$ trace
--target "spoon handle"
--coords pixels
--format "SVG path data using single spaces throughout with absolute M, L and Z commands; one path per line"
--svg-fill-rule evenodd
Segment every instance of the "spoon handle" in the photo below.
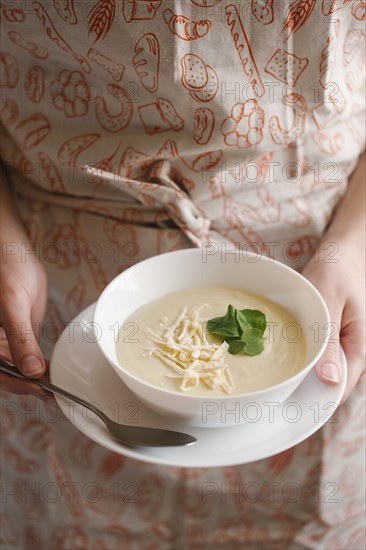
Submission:
M 66 398 L 70 399 L 91 410 L 103 420 L 104 418 L 104 413 L 99 410 L 93 405 L 85 401 L 81 398 L 72 394 L 65 390 L 60 388 L 45 380 L 29 378 L 22 374 L 15 366 L 8 363 L 0 358 L 0 370 L 31 383 L 39 386 L 49 391 Z

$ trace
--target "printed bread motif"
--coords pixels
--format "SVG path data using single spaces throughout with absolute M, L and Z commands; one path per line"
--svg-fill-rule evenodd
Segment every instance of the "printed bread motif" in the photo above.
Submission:
M 167 159 L 175 158 L 179 156 L 178 149 L 176 142 L 173 140 L 167 140 L 159 149 L 155 155 L 156 158 L 169 158 Z
M 5 22 L 17 23 L 25 21 L 26 17 L 25 13 L 22 9 L 13 7 L 13 6 L 8 7 L 2 4 L 1 5 L 1 20 Z
M 231 115 L 224 120 L 221 126 L 221 131 L 226 145 L 242 148 L 248 148 L 259 144 L 263 138 L 263 130 L 265 119 L 265 113 L 256 100 L 252 99 L 243 103 L 235 103 L 231 110 Z
M 6 98 L 4 102 L 2 104 L 0 110 L 0 116 L 3 123 L 9 125 L 14 123 L 17 119 L 19 114 L 19 110 L 17 105 L 15 101 L 10 98 Z
M 24 149 L 28 151 L 43 141 L 48 136 L 51 131 L 51 126 L 47 117 L 41 113 L 35 113 L 18 123 L 16 127 L 16 132 L 21 142 Z
M 115 82 L 119 82 L 122 78 L 125 68 L 124 64 L 114 62 L 109 58 L 97 51 L 93 48 L 90 48 L 87 54 L 87 57 L 92 60 L 109 73 L 112 77 Z
M 278 49 L 268 62 L 265 68 L 265 72 L 271 75 L 276 79 L 286 84 L 296 84 L 300 76 L 307 66 L 309 62 L 307 58 L 300 58 L 284 50 Z
M 229 4 L 224 9 L 226 22 L 229 28 L 231 36 L 246 78 L 251 88 L 250 97 L 254 99 L 254 97 L 261 98 L 265 92 L 264 87 L 251 47 L 250 42 L 245 29 L 246 22 L 244 22 L 236 6 Z
M 77 24 L 77 18 L 74 9 L 73 0 L 53 0 L 54 6 L 58 14 L 63 20 L 71 25 Z
M 95 103 L 95 113 L 99 123 L 105 130 L 112 132 L 119 132 L 128 126 L 133 116 L 133 104 L 127 91 L 116 84 L 108 84 L 107 87 L 108 91 L 114 98 L 114 102 L 118 102 L 120 106 L 120 111 L 116 115 L 109 112 L 105 99 L 100 96 L 97 97 Z
M 84 151 L 91 146 L 98 140 L 100 139 L 100 134 L 89 133 L 91 134 L 86 134 L 74 136 L 65 141 L 59 148 L 57 158 L 61 165 L 67 166 L 71 166 L 75 164 L 78 156 Z
M 201 154 L 191 160 L 187 160 L 182 157 L 183 163 L 191 170 L 196 172 L 200 172 L 210 170 L 213 168 L 221 161 L 223 154 L 222 150 L 213 150 L 215 151 L 210 151 Z
M 201 89 L 195 93 L 191 92 L 190 94 L 196 101 L 205 102 L 211 101 L 217 93 L 218 89 L 218 78 L 215 70 L 211 66 L 207 65 L 205 67 L 207 72 L 208 78 L 207 84 Z
M 186 41 L 195 40 L 204 36 L 208 33 L 211 27 L 211 22 L 208 20 L 193 21 L 185 16 L 181 15 L 174 14 L 172 10 L 166 9 L 163 13 L 164 19 L 172 33 L 182 39 Z
M 193 54 L 186 54 L 181 58 L 182 76 L 181 80 L 184 87 L 189 90 L 192 98 L 200 102 L 207 102 L 212 100 L 215 96 L 218 90 L 218 78 L 214 69 L 209 65 L 205 64 L 203 60 L 198 56 Z
M 252 0 L 252 5 L 251 7 L 253 15 L 255 16 L 257 20 L 265 25 L 271 24 L 274 19 L 274 15 L 273 0 Z
M 293 124 L 289 129 L 282 128 L 278 116 L 272 116 L 269 123 L 270 133 L 273 141 L 279 145 L 287 146 L 300 137 L 304 130 L 307 110 L 307 103 L 303 96 L 295 93 L 290 93 L 282 98 L 282 102 L 287 106 L 293 110 Z
M 153 135 L 159 133 L 170 130 L 178 131 L 182 129 L 184 125 L 183 119 L 179 116 L 171 102 L 166 98 L 158 98 L 155 102 L 138 107 L 139 115 L 146 131 L 149 135 Z
M 214 113 L 210 109 L 204 108 L 200 108 L 195 111 L 194 115 L 194 119 L 193 136 L 196 143 L 200 145 L 205 145 L 210 140 L 214 127 Z
M 137 179 L 145 170 L 149 164 L 153 161 L 153 157 L 142 152 L 138 151 L 131 147 L 128 147 L 124 152 L 119 162 L 118 169 L 118 174 L 124 177 Z
M 25 93 L 27 98 L 34 103 L 38 103 L 42 99 L 44 91 L 45 85 L 45 72 L 43 68 L 39 66 L 32 66 L 27 72 L 25 77 L 24 86 Z
M 343 49 L 343 61 L 345 66 L 350 65 L 355 58 L 359 53 L 364 53 L 366 38 L 365 32 L 360 29 L 352 29 L 346 33 Z
M 9 90 L 12 90 L 16 88 L 19 78 L 19 71 L 18 62 L 16 58 L 12 54 L 5 52 L 0 52 L 0 88 L 5 88 Z
M 159 42 L 155 35 L 151 33 L 147 33 L 139 39 L 135 46 L 135 55 L 133 58 L 133 64 L 136 71 L 140 78 L 141 83 L 148 92 L 156 92 L 158 87 L 160 56 Z
M 39 1 L 33 0 L 32 6 L 38 18 L 47 32 L 47 36 L 61 49 L 66 53 L 70 55 L 80 66 L 84 73 L 89 73 L 91 70 L 90 65 L 86 59 L 79 53 L 73 50 L 69 45 L 62 37 L 56 29 L 53 23 L 44 7 Z
M 187 54 L 182 57 L 181 61 L 182 69 L 182 83 L 184 87 L 190 91 L 196 92 L 201 89 L 207 84 L 208 80 L 208 76 L 205 64 L 202 59 L 198 56 L 193 54 Z
M 7 34 L 8 36 L 15 45 L 25 50 L 37 59 L 47 59 L 49 55 L 48 50 L 44 47 L 34 42 L 29 41 L 24 38 L 19 32 L 15 31 L 9 31 Z

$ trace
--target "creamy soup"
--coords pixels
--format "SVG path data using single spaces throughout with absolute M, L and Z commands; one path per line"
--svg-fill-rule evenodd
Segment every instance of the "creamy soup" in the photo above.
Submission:
M 260 296 L 237 289 L 215 286 L 186 289 L 172 293 L 149 303 L 135 311 L 121 327 L 116 345 L 116 354 L 121 365 L 136 376 L 152 384 L 168 390 L 206 396 L 234 394 L 259 390 L 278 384 L 302 370 L 306 361 L 306 343 L 301 327 L 293 316 L 281 306 Z M 178 357 L 176 366 L 172 366 L 167 358 L 166 349 L 163 357 L 161 353 L 163 337 L 186 309 L 196 308 L 196 315 L 202 328 L 202 334 L 209 345 L 218 348 L 222 345 L 222 339 L 206 332 L 206 324 L 209 319 L 225 316 L 229 303 L 238 309 L 254 309 L 262 311 L 266 317 L 267 325 L 264 335 L 264 349 L 259 355 L 251 356 L 243 354 L 233 355 L 226 350 L 217 352 L 222 356 L 220 360 L 227 368 L 224 378 L 226 382 L 218 387 L 209 387 L 206 381 L 200 376 L 197 381 L 197 375 L 182 389 L 183 375 L 179 374 L 183 364 Z M 212 351 L 201 348 L 204 352 L 195 351 L 190 360 L 202 365 Z M 183 318 L 180 327 L 185 327 Z M 205 367 L 200 367 L 202 372 L 206 372 Z

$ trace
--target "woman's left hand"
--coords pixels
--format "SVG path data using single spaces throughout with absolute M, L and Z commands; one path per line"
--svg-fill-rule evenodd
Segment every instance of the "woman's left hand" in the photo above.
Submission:
M 340 356 L 340 343 L 346 355 L 348 370 L 347 386 L 342 401 L 343 402 L 347 399 L 361 377 L 365 372 L 365 268 L 363 254 L 359 254 L 348 242 L 332 243 L 332 247 L 336 245 L 338 252 L 330 257 L 327 243 L 322 242 L 319 247 L 320 253 L 315 255 L 305 267 L 302 273 L 319 291 L 323 297 L 328 307 L 332 325 L 336 330 L 338 337 L 334 337 L 334 330 L 332 330 L 332 336 L 323 355 L 315 367 L 316 372 L 320 380 L 328 384 L 338 384 L 341 378 L 342 370 Z

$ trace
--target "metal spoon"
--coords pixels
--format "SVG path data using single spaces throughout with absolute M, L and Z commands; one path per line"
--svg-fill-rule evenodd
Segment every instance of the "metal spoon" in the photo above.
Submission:
M 13 365 L 6 362 L 0 358 L 0 370 L 31 383 L 35 384 L 47 390 L 72 400 L 91 410 L 101 419 L 112 436 L 121 443 L 134 446 L 179 446 L 192 444 L 198 440 L 196 438 L 185 433 L 162 429 L 155 428 L 131 426 L 113 421 L 93 405 L 74 395 L 42 379 L 32 379 L 25 376 Z

